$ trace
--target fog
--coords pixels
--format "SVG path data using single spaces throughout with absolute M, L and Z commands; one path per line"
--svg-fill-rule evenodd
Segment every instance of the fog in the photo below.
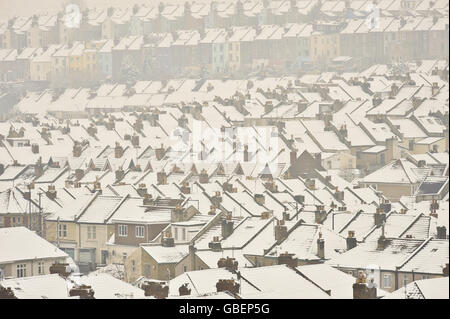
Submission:
M 89 7 L 121 7 L 128 8 L 135 4 L 157 4 L 161 2 L 168 3 L 183 3 L 187 1 L 181 0 L 129 0 L 125 1 L 121 0 L 88 0 L 90 1 L 76 0 L 72 1 L 68 0 L 41 0 L 37 1 L 29 0 L 0 0 L 0 19 L 7 19 L 14 16 L 29 16 L 34 14 L 55 13 L 61 9 L 66 3 L 81 3 L 79 2 L 89 3 Z M 207 2 L 210 0 L 202 0 L 200 1 L 190 1 L 193 2 Z

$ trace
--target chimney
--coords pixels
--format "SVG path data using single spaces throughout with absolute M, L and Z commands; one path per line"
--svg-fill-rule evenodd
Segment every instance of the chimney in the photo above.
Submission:
M 266 114 L 272 111 L 273 109 L 273 105 L 272 101 L 266 101 L 266 102 L 264 106 L 264 111 Z
M 181 192 L 184 194 L 190 194 L 191 192 L 191 188 L 190 188 L 188 183 L 187 182 L 183 182 L 181 188 Z
M 119 181 L 121 181 L 124 177 L 125 173 L 122 167 L 120 167 L 116 172 L 115 170 L 115 174 L 116 182 Z
M 160 148 L 155 149 L 155 155 L 157 160 L 159 161 L 163 159 L 165 152 L 164 146 L 165 145 L 161 144 Z
M 357 240 L 355 236 L 355 232 L 353 231 L 348 231 L 348 237 L 346 238 L 347 250 L 350 250 L 356 247 L 357 245 Z
M 244 162 L 249 162 L 249 158 L 248 145 L 244 145 Z
M 305 184 L 308 189 L 311 190 L 315 190 L 315 179 L 309 179 L 309 178 L 305 180 Z
M 344 201 L 344 191 L 338 191 L 338 189 L 337 187 L 334 195 L 334 196 L 336 200 L 340 201 Z
M 225 220 L 224 218 L 221 223 L 221 234 L 223 239 L 225 239 L 229 237 L 232 233 L 233 231 L 233 227 L 234 223 L 231 219 L 231 215 L 228 215 Z
M 372 100 L 373 107 L 376 107 L 382 103 L 382 99 L 380 97 L 376 97 L 374 96 Z
M 392 207 L 392 205 L 389 200 L 385 199 L 382 199 L 382 202 L 379 207 L 380 207 L 380 209 L 386 213 L 386 214 L 390 212 Z
M 229 193 L 237 193 L 237 188 L 234 188 L 232 184 L 228 182 L 225 182 L 223 185 L 224 192 L 225 191 Z
M 376 209 L 376 213 L 374 214 L 375 226 L 377 227 L 381 227 L 385 221 L 386 217 L 386 215 L 383 208 L 382 210 L 380 207 Z
M 234 260 L 236 259 L 234 258 L 227 257 L 225 258 L 221 258 L 219 259 L 217 264 L 218 266 L 218 268 L 225 268 L 231 272 L 233 272 L 237 271 L 238 267 L 238 262 Z
M 39 145 L 35 143 L 33 145 L 32 143 L 31 149 L 33 154 L 39 154 Z
M 134 134 L 131 138 L 131 142 L 133 146 L 133 147 L 138 148 L 139 146 L 140 139 L 138 135 Z
M 372 282 L 368 285 L 364 276 L 365 275 L 359 275 L 359 276 L 356 280 L 356 281 L 353 285 L 353 299 L 376 299 L 377 297 L 377 290 L 374 286 L 373 282 Z
M 261 218 L 262 220 L 266 220 L 270 218 L 272 215 L 272 213 L 268 211 L 265 211 L 261 213 Z
M 163 234 L 162 243 L 161 241 L 162 247 L 174 247 L 175 245 L 174 239 L 170 231 L 165 231 Z
M 11 287 L 4 288 L 4 287 L 0 285 L 0 300 L 3 299 L 17 299 L 17 298 L 14 293 L 14 292 L 11 288 Z
M 97 176 L 96 179 L 93 184 L 94 186 L 94 192 L 100 192 L 100 193 L 102 192 L 101 183 L 100 184 L 99 180 Z
M 298 266 L 298 259 L 293 256 L 295 256 L 294 254 L 290 254 L 287 252 L 280 254 L 277 259 L 277 264 L 280 265 L 286 265 L 292 268 L 294 268 Z
M 75 177 L 77 181 L 81 180 L 84 176 L 84 174 L 85 174 L 83 169 L 78 168 L 78 169 L 75 170 Z
M 387 161 L 389 161 L 400 158 L 400 150 L 398 146 L 398 140 L 394 135 L 394 137 L 387 139 L 386 138 L 387 157 Z
M 151 194 L 145 194 L 143 199 L 143 205 L 145 206 L 149 206 L 154 204 L 153 198 Z
M 297 158 L 297 150 L 294 148 L 290 153 L 290 165 L 292 165 L 296 162 Z
M 429 215 L 433 217 L 438 218 L 437 210 L 439 209 L 439 203 L 436 201 L 438 200 L 432 199 L 432 201 L 430 205 L 430 213 Z
M 201 184 L 205 184 L 209 183 L 209 177 L 207 171 L 204 169 L 202 169 L 200 174 L 199 177 L 199 181 Z
M 255 193 L 254 198 L 257 204 L 262 205 L 266 204 L 265 203 L 265 196 L 262 194 L 256 194 Z
M 380 236 L 377 242 L 377 250 L 384 250 L 387 246 L 387 241 L 384 235 Z
M 440 90 L 439 86 L 437 82 L 433 82 L 432 85 L 432 96 L 434 96 L 438 94 Z
M 183 285 L 179 287 L 179 296 L 187 296 L 191 294 L 191 289 L 188 289 L 188 284 L 186 283 L 184 284 Z
M 95 128 L 94 124 L 90 123 L 92 124 L 88 127 L 87 131 L 90 136 L 95 137 L 95 135 L 96 135 L 98 131 L 96 127 Z
M 277 193 L 278 191 L 278 187 L 274 181 L 273 180 L 269 180 L 269 181 L 265 183 L 265 186 L 269 191 L 273 193 Z
M 393 83 L 391 87 L 390 96 L 390 98 L 394 98 L 397 94 L 399 90 L 398 86 L 394 83 Z
M 71 274 L 72 270 L 69 265 L 68 263 L 54 263 L 49 267 L 50 274 L 58 274 L 62 277 L 66 278 Z
M 319 238 L 317 240 L 317 256 L 321 259 L 325 259 L 325 242 L 323 238 L 322 239 L 322 234 L 323 233 L 319 232 Z
M 187 216 L 186 211 L 182 206 L 178 204 L 171 212 L 171 219 L 172 223 L 187 221 Z
M 137 194 L 138 193 L 140 197 L 144 197 L 148 194 L 146 184 L 142 183 L 140 184 L 139 185 L 139 186 L 137 190 Z
M 348 132 L 345 124 L 341 126 L 339 132 L 339 133 L 343 138 L 347 138 L 348 134 Z
M 240 285 L 233 280 L 235 279 L 219 279 L 219 280 L 216 284 L 216 288 L 217 292 L 221 292 L 225 291 L 229 292 L 233 294 L 238 294 L 240 289 Z
M 166 185 L 167 183 L 167 175 L 163 169 L 162 171 L 157 173 L 157 184 L 160 185 Z
M 49 184 L 48 189 L 46 193 L 47 197 L 51 200 L 55 200 L 57 196 L 57 193 L 54 185 L 50 185 Z
M 285 239 L 287 239 L 286 238 L 288 234 L 287 226 L 285 225 L 285 221 L 283 220 L 279 221 L 278 219 L 277 222 L 274 228 L 274 234 L 275 240 L 279 243 Z
M 446 226 L 437 226 L 437 239 L 447 239 L 446 228 Z
M 222 200 L 221 193 L 217 191 L 216 191 L 214 196 L 211 199 L 212 204 L 216 207 L 220 207 Z
M 325 207 L 322 205 L 318 205 L 316 206 L 315 217 L 315 222 L 318 224 L 322 224 L 324 220 L 325 220 L 327 216 L 327 212 L 325 211 Z
M 81 298 L 79 299 L 94 299 L 94 291 L 91 287 L 91 286 L 84 285 L 80 285 L 71 289 L 69 292 L 69 296 L 73 297 L 77 296 Z
M 34 166 L 34 173 L 35 177 L 39 177 L 42 176 L 44 171 L 41 157 L 40 157 L 37 162 Z
M 77 142 L 76 141 L 73 147 L 73 157 L 78 158 L 81 156 L 82 152 L 82 146 Z
M 210 212 L 209 210 L 208 215 L 212 216 L 215 215 L 216 215 L 216 206 L 212 205 L 210 207 Z
M 118 141 L 117 143 L 116 141 L 114 152 L 116 160 L 117 159 L 121 158 L 123 156 L 123 152 L 124 152 L 123 148 Z
M 169 290 L 169 286 L 164 283 L 166 282 L 154 282 L 146 281 L 145 283 L 141 285 L 141 288 L 145 291 L 144 295 L 148 297 L 149 296 L 151 296 L 157 299 L 164 299 L 168 297 Z
M 222 249 L 221 244 L 219 240 L 219 236 L 214 236 L 212 241 L 208 244 L 208 247 L 214 252 L 218 252 L 222 251 Z

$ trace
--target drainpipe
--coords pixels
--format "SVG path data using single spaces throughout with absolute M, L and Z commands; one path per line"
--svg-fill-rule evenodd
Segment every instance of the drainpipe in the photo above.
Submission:
M 397 265 L 395 268 L 395 290 L 398 290 L 398 271 L 399 267 Z

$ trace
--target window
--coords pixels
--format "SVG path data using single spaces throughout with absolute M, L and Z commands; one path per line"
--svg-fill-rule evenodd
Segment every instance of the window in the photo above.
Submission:
M 38 262 L 38 275 L 43 275 L 44 273 L 44 266 L 43 262 Z
M 88 226 L 87 230 L 88 232 L 88 239 L 96 239 L 96 226 Z
M 144 238 L 144 235 L 145 231 L 144 226 L 136 226 L 136 237 L 140 238 Z
M 386 274 L 383 276 L 384 280 L 383 285 L 384 283 L 384 288 L 391 288 L 392 286 L 392 275 L 388 274 Z
M 178 240 L 178 228 L 176 227 L 174 227 L 174 236 L 175 240 Z
M 25 277 L 26 277 L 26 264 L 18 264 L 17 267 L 17 276 L 18 278 Z
M 182 230 L 182 240 L 185 241 L 186 239 L 186 230 L 184 227 Z
M 120 237 L 127 237 L 128 235 L 128 226 L 126 225 L 119 225 L 118 228 L 118 232 Z
M 148 264 L 146 264 L 145 267 L 145 277 L 149 278 L 151 273 L 151 266 Z
M 127 253 L 123 252 L 125 253 L 122 253 L 122 257 L 124 261 L 127 257 Z
M 132 263 L 132 272 L 135 272 L 135 267 L 136 263 L 135 260 L 132 260 L 131 265 Z
M 67 225 L 65 224 L 58 224 L 58 236 L 63 238 L 67 237 Z

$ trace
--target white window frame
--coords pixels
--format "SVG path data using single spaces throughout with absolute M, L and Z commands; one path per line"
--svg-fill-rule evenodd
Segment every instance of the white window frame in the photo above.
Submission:
M 383 277 L 383 284 L 384 288 L 392 288 L 392 275 L 390 274 L 384 274 Z M 387 285 L 387 281 L 389 282 Z
M 16 268 L 16 272 L 17 278 L 22 278 L 27 276 L 26 273 L 27 269 L 27 265 L 25 264 L 17 264 Z
M 65 224 L 58 224 L 58 236 L 61 238 L 66 238 L 67 236 L 67 225 Z
M 96 239 L 96 226 L 88 226 L 87 229 L 88 239 Z
M 144 238 L 145 236 L 145 227 L 140 225 L 135 227 L 135 232 L 136 238 Z
M 43 275 L 45 271 L 44 268 L 44 262 L 38 262 L 38 275 Z
M 118 228 L 118 233 L 119 237 L 128 237 L 128 225 L 119 225 Z

